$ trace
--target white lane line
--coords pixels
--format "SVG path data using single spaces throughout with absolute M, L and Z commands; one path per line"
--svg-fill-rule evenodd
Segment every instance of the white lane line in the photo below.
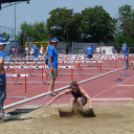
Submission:
M 133 100 L 133 98 L 92 98 L 92 101 L 115 101 L 122 100 L 120 101 L 125 100 Z
M 125 82 L 129 80 L 134 77 L 133 75 L 132 77 L 130 77 L 126 80 L 117 85 L 112 86 L 114 87 L 109 88 L 104 91 L 103 91 L 98 94 L 92 97 L 94 98 L 106 92 L 119 85 L 120 85 Z
M 119 86 L 134 86 L 134 85 L 116 85 Z
M 11 95 L 21 92 L 25 92 L 25 90 L 21 90 L 16 92 L 10 93 Z M 39 85 L 41 86 L 31 87 L 33 88 L 28 88 L 27 91 L 31 89 L 32 89 L 43 86 L 44 85 Z M 8 89 L 8 91 L 9 91 L 9 90 Z

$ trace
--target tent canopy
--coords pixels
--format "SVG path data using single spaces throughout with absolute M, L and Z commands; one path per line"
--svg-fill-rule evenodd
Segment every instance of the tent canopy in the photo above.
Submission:
M 25 1 L 29 1 L 27 0 L 0 0 L 0 3 L 9 3 L 14 2 L 18 2 L 23 1 L 21 2 Z

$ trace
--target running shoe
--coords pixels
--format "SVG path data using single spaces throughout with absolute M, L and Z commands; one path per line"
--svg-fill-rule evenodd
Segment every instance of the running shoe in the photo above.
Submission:
M 10 117 L 11 115 L 12 114 L 8 114 L 4 112 L 3 111 L 4 117 Z M 0 113 L 0 117 L 2 117 L 2 113 Z

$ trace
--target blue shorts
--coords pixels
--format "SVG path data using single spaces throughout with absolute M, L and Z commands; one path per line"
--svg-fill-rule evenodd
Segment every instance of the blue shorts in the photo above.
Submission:
M 34 57 L 34 62 L 38 62 L 38 57 Z
M 6 97 L 6 79 L 0 78 L 0 108 L 4 107 L 3 106 L 4 101 Z

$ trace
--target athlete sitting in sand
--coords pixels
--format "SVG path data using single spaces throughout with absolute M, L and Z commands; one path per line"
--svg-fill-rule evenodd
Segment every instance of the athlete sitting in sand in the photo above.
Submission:
M 45 105 L 45 107 L 49 106 L 57 99 L 61 96 L 66 94 L 71 93 L 72 95 L 72 97 L 70 101 L 70 108 L 72 112 L 73 107 L 75 102 L 77 102 L 82 109 L 83 107 L 87 102 L 88 99 L 89 103 L 89 108 L 93 108 L 92 105 L 91 99 L 84 89 L 78 85 L 78 83 L 74 81 L 72 81 L 69 88 L 66 90 L 60 93 L 51 100 Z

